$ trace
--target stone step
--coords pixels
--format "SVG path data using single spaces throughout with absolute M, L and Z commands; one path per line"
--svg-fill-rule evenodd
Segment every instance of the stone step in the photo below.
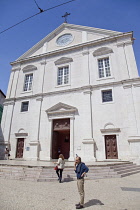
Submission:
M 135 168 L 131 169 L 132 168 L 128 169 L 124 169 L 116 172 L 119 174 L 128 173 L 126 172 L 131 172 L 140 171 L 140 168 Z
M 26 181 L 42 181 L 40 182 L 47 181 L 45 182 L 50 181 L 50 182 L 54 181 L 58 181 L 57 178 L 56 172 L 53 167 L 31 167 L 17 166 L 19 167 L 11 166 L 0 166 L 0 178 L 9 179 L 21 180 Z M 132 174 L 139 173 L 140 171 L 140 166 L 130 163 L 125 163 L 123 164 L 114 165 L 108 166 L 91 166 L 89 167 L 89 171 L 85 179 L 89 180 L 92 179 L 98 179 L 111 178 L 128 176 Z M 63 172 L 63 180 L 66 181 L 71 181 L 76 180 L 76 175 L 73 169 L 73 167 L 66 167 Z
M 132 170 L 138 168 L 136 169 L 140 169 L 140 166 L 134 165 L 130 166 L 132 167 L 124 167 L 118 168 L 114 168 L 114 172 L 115 171 L 127 170 L 131 169 Z
M 92 173 L 90 172 L 86 175 L 88 176 L 92 176 L 93 175 L 97 176 L 104 175 L 116 175 L 117 173 L 118 172 L 110 171 L 112 172 L 109 171 L 104 173 L 101 171 L 97 173 L 96 172 Z M 40 177 L 44 178 L 42 177 L 51 177 L 49 176 L 53 177 L 56 176 L 56 173 L 44 174 L 42 174 L 41 172 Z M 74 177 L 77 175 L 74 173 L 63 173 L 63 176 L 67 176 Z
M 120 174 L 121 177 L 125 177 L 131 175 L 138 173 L 140 173 L 140 170 L 136 170 L 136 171 L 127 172 L 127 173 Z
M 130 167 L 135 165 L 137 164 L 130 163 L 128 164 L 122 164 L 110 166 L 111 169 L 115 169 L 113 168 L 117 169 L 117 168 Z

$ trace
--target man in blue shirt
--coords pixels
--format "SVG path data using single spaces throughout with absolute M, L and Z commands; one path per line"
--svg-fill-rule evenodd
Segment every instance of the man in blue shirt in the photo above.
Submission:
M 76 203 L 76 209 L 80 209 L 83 208 L 84 202 L 84 178 L 85 174 L 89 171 L 88 167 L 82 162 L 81 163 L 81 159 L 80 157 L 76 157 L 74 168 L 75 171 L 77 175 L 77 185 L 80 196 L 80 201 L 77 205 Z

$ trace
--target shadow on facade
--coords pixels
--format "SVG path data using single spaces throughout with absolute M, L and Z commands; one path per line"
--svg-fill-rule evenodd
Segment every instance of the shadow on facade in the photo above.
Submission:
M 96 142 L 94 144 L 94 156 L 96 159 L 96 156 L 98 148 Z
M 89 207 L 95 205 L 104 205 L 100 200 L 96 199 L 91 199 L 93 200 L 88 200 L 90 201 L 86 202 L 84 206 L 87 207 Z
M 0 160 L 4 160 L 5 153 L 5 149 L 4 138 L 1 127 L 1 123 L 0 125 Z

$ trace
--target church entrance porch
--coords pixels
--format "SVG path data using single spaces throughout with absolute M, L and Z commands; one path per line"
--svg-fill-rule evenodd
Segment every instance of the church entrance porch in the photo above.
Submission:
M 59 155 L 59 154 L 63 154 L 65 159 L 68 159 L 70 155 L 70 119 L 56 119 L 58 120 L 53 120 L 53 127 L 52 144 L 52 159 L 58 159 Z
M 105 135 L 105 147 L 106 155 L 106 159 L 118 159 L 117 144 L 116 135 Z
M 18 138 L 17 141 L 17 147 L 16 154 L 16 158 L 23 158 L 23 154 L 24 144 L 24 138 Z

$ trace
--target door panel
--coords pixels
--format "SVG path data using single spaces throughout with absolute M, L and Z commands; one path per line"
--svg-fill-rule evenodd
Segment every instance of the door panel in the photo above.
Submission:
M 53 132 L 52 146 L 52 159 L 57 159 L 58 157 L 58 143 L 59 133 L 56 131 Z
M 18 140 L 17 138 L 17 147 L 16 158 L 23 158 L 24 142 L 24 139 L 23 138 L 19 138 Z
M 106 155 L 106 159 L 117 159 L 118 157 L 117 146 L 116 135 L 106 135 L 105 138 L 105 143 Z

